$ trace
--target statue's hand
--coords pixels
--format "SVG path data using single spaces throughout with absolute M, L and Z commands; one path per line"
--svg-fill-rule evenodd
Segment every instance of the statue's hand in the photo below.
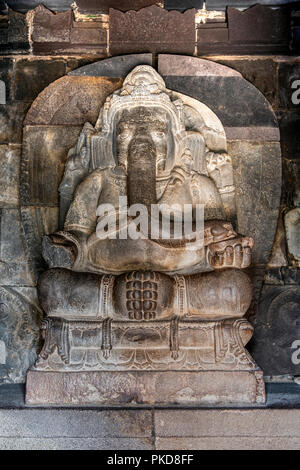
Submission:
M 172 171 L 169 183 L 169 186 L 173 186 L 179 183 L 180 184 L 181 184 L 190 176 L 182 167 L 176 166 L 175 166 Z
M 208 260 L 211 266 L 216 269 L 233 268 L 242 269 L 248 267 L 251 263 L 251 252 L 254 243 L 252 238 L 248 237 L 242 237 L 231 239 L 217 243 L 210 244 L 208 248 Z
M 238 235 L 234 230 L 231 223 L 227 221 L 212 220 L 210 221 L 205 221 L 204 226 L 204 242 L 205 246 L 230 239 L 234 238 Z
M 72 268 L 73 265 L 78 255 L 79 250 L 82 243 L 86 238 L 86 234 L 84 234 L 73 232 L 66 232 L 62 231 L 51 235 L 46 235 L 43 239 L 42 250 L 44 259 L 48 263 L 49 267 L 59 267 Z

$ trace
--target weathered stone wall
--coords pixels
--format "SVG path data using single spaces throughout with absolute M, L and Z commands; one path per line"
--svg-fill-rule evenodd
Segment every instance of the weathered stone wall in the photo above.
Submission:
M 258 265 L 252 274 L 258 299 L 261 291 L 259 305 L 252 306 L 251 317 L 256 326 L 255 335 L 251 345 L 252 354 L 267 375 L 300 375 L 300 366 L 292 363 L 291 359 L 293 342 L 300 339 L 299 307 L 300 303 L 300 269 L 297 263 L 297 232 L 299 197 L 299 159 L 300 155 L 299 120 L 299 105 L 292 103 L 293 84 L 300 76 L 300 57 L 277 54 L 297 52 L 297 34 L 292 35 L 293 40 L 285 41 L 286 33 L 271 40 L 263 36 L 255 50 L 248 45 L 252 37 L 244 38 L 243 48 L 238 51 L 230 41 L 230 25 L 225 18 L 216 26 L 216 22 L 201 24 L 201 35 L 196 19 L 197 11 L 183 15 L 175 11 L 164 20 L 171 31 L 175 23 L 182 20 L 182 31 L 187 30 L 174 47 L 171 32 L 150 43 L 140 42 L 138 34 L 125 49 L 120 36 L 110 36 L 107 10 L 93 16 L 89 21 L 83 8 L 75 13 L 69 9 L 55 15 L 44 7 L 39 6 L 25 14 L 11 10 L 0 18 L 0 78 L 6 85 L 6 104 L 0 104 L 0 286 L 0 382 L 23 382 L 29 365 L 34 362 L 40 341 L 39 329 L 42 313 L 38 303 L 36 289 L 38 275 L 45 267 L 41 260 L 40 251 L 42 234 L 54 232 L 58 225 L 57 182 L 62 174 L 66 155 L 61 148 L 71 147 L 76 140 L 82 123 L 80 116 L 92 121 L 95 117 L 91 104 L 99 89 L 99 82 L 103 88 L 103 78 L 86 77 L 86 87 L 77 89 L 74 81 L 71 87 L 65 79 L 60 82 L 68 103 L 53 112 L 51 105 L 43 110 L 45 121 L 34 115 L 34 108 L 24 124 L 24 119 L 32 103 L 47 86 L 81 66 L 118 54 L 132 51 L 155 53 L 145 58 L 152 64 L 157 65 L 157 53 L 166 52 L 200 56 L 235 69 L 260 90 L 272 106 L 279 121 L 283 164 L 283 180 L 280 217 L 273 252 L 266 271 Z M 106 85 L 107 95 L 120 86 L 120 74 L 114 75 L 110 69 Z M 20 172 L 22 139 L 31 152 L 33 164 L 29 169 L 23 158 Z M 143 10 L 143 25 L 148 24 L 147 15 L 162 15 L 161 10 Z M 289 35 L 298 28 L 296 19 L 291 24 L 291 8 L 288 12 Z M 27 184 L 29 180 L 35 182 L 41 173 L 48 175 L 40 185 Z M 235 115 L 234 103 L 228 97 L 229 114 Z M 231 151 L 240 152 L 233 137 L 230 147 Z M 228 55 L 230 51 L 245 54 L 240 56 Z M 80 93 L 85 95 L 86 99 L 77 99 Z M 215 34 L 216 29 L 222 30 L 221 36 Z M 140 2 L 144 6 L 154 2 Z M 254 157 L 256 143 L 252 143 Z M 290 241 L 287 247 L 287 233 Z M 221 38 L 215 43 L 214 37 Z M 256 55 L 262 52 L 269 55 Z

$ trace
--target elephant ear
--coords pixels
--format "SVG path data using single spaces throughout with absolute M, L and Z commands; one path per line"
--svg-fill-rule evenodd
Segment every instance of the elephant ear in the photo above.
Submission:
M 192 158 L 193 162 L 192 165 L 192 169 L 197 172 L 204 175 L 208 175 L 206 164 L 206 153 L 205 148 L 206 150 L 205 140 L 199 132 L 187 131 L 183 137 L 180 143 L 180 158 L 183 158 L 184 155 L 189 154 Z

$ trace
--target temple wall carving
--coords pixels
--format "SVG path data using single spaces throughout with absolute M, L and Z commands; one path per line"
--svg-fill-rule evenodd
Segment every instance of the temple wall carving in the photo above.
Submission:
M 141 44 L 136 54 L 127 55 L 121 50 L 122 38 L 111 37 L 108 44 L 107 24 L 103 21 L 99 29 L 78 24 L 69 12 L 54 14 L 42 6 L 35 10 L 33 30 L 24 13 L 9 12 L 6 27 L 0 30 L 11 51 L 18 49 L 20 55 L 1 57 L 0 77 L 7 85 L 7 104 L 1 104 L 0 161 L 1 290 L 0 295 L 0 383 L 24 382 L 27 369 L 33 366 L 40 351 L 59 370 L 76 368 L 81 352 L 75 345 L 80 335 L 84 335 L 89 356 L 84 361 L 84 369 L 95 372 L 103 366 L 105 350 L 113 363 L 118 353 L 118 338 L 126 336 L 126 347 L 130 349 L 134 341 L 145 335 L 149 340 L 150 350 L 156 350 L 158 338 L 161 345 L 161 363 L 152 369 L 160 373 L 166 358 L 181 352 L 172 367 L 184 370 L 186 362 L 195 364 L 195 353 L 199 359 L 193 370 L 204 370 L 208 361 L 218 361 L 219 372 L 224 371 L 225 364 L 247 368 L 254 360 L 267 376 L 288 374 L 299 375 L 299 365 L 291 363 L 291 344 L 300 337 L 298 316 L 299 264 L 299 174 L 298 109 L 291 99 L 291 85 L 300 70 L 297 56 L 280 60 L 276 56 L 248 58 L 219 55 L 206 58 L 192 57 L 195 42 L 190 30 L 184 35 L 177 51 L 168 47 L 169 36 L 147 49 Z M 107 97 L 121 88 L 127 75 L 141 63 L 153 67 L 165 81 L 166 87 L 189 101 L 201 103 L 212 111 L 222 123 L 227 148 L 220 148 L 207 154 L 206 167 L 222 197 L 227 217 L 237 233 L 253 238 L 252 263 L 246 270 L 253 286 L 253 297 L 244 319 L 223 320 L 216 317 L 213 328 L 208 321 L 204 326 L 196 317 L 192 329 L 183 317 L 177 325 L 170 317 L 162 315 L 158 307 L 143 310 L 143 319 L 148 325 L 138 326 L 141 310 L 126 303 L 126 293 L 132 295 L 125 281 L 123 305 L 116 307 L 112 324 L 96 317 L 94 325 L 80 324 L 65 304 L 66 318 L 52 318 L 53 310 L 37 298 L 37 286 L 40 275 L 48 269 L 42 254 L 43 237 L 61 230 L 63 223 L 59 190 L 66 167 L 68 152 L 78 144 L 78 140 L 86 121 L 95 129 L 101 108 Z M 181 18 L 183 31 L 191 17 L 196 29 L 197 55 L 219 54 L 218 43 L 210 42 L 211 29 L 196 21 L 197 13 L 190 13 Z M 226 24 L 217 30 L 221 45 L 228 41 L 228 31 L 234 31 L 235 13 L 231 11 Z M 186 337 L 187 330 L 195 338 L 204 338 L 208 349 L 190 352 Z M 288 51 L 283 32 L 270 47 L 270 54 Z M 171 309 L 180 298 L 180 279 L 171 286 L 167 276 L 166 283 L 173 294 Z M 122 310 L 135 328 L 127 334 L 122 330 Z M 53 322 L 53 335 L 44 346 L 40 331 L 45 332 Z M 113 11 L 112 20 L 116 26 L 121 17 L 133 22 L 128 14 Z M 171 29 L 177 12 L 163 20 Z M 125 56 L 107 58 L 111 47 Z M 161 330 L 154 332 L 151 322 L 161 319 Z M 54 42 L 49 40 L 57 24 L 61 26 Z M 63 334 L 65 347 L 60 352 L 57 340 Z M 99 299 L 92 299 L 95 291 L 91 288 L 92 314 Z M 162 294 L 155 286 L 151 290 L 153 298 Z M 52 319 L 42 323 L 43 315 L 49 311 Z M 202 108 L 208 130 L 210 116 Z M 251 336 L 253 326 L 255 334 L 245 350 L 244 345 Z M 235 29 L 237 54 L 239 46 L 239 32 Z M 240 351 L 232 362 L 231 350 Z M 240 44 L 244 48 L 249 38 L 245 36 Z M 261 45 L 269 40 L 261 35 Z M 295 34 L 292 47 L 298 47 Z M 228 158 L 232 167 L 232 174 L 228 169 Z M 253 45 L 253 55 L 260 46 Z M 280 176 L 283 161 L 283 184 Z M 28 23 L 31 37 L 28 43 Z M 116 350 L 109 350 L 114 343 Z M 70 364 L 64 362 L 69 356 Z M 153 2 L 144 2 L 146 7 Z

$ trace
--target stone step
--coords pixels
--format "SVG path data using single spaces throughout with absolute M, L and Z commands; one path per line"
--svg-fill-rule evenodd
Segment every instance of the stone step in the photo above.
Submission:
M 243 449 L 300 449 L 300 387 L 295 384 L 267 384 L 267 405 L 258 407 L 240 408 L 210 408 L 180 407 L 165 408 L 138 407 L 90 408 L 78 407 L 58 408 L 26 407 L 24 403 L 24 387 L 20 385 L 0 385 L 0 449 L 48 449 L 67 450 L 71 449 L 120 450 L 130 450 L 157 449 L 162 450 Z M 270 408 L 276 406 L 281 408 Z

